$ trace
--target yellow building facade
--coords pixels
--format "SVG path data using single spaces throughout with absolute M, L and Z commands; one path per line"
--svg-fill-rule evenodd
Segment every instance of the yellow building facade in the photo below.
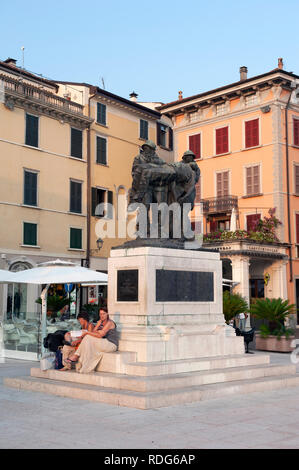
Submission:
M 211 236 L 208 246 L 219 249 L 224 263 L 224 276 L 233 281 L 236 290 L 248 299 L 267 296 L 288 298 L 299 306 L 299 260 L 298 256 L 299 228 L 299 168 L 299 77 L 283 69 L 282 59 L 279 60 L 277 69 L 248 79 L 246 67 L 240 67 L 240 79 L 236 82 L 208 92 L 185 98 L 180 94 L 178 100 L 159 107 L 160 111 L 173 120 L 175 160 L 179 160 L 188 148 L 196 154 L 196 160 L 201 171 L 201 176 L 197 188 L 197 203 L 202 202 L 203 220 L 203 230 L 204 234 L 235 230 L 252 230 L 255 223 L 268 214 L 269 209 L 276 208 L 275 216 L 283 223 L 276 229 L 280 244 L 272 244 L 232 240 L 218 241 Z M 232 228 L 231 223 L 237 224 Z
M 91 121 L 84 113 L 84 107 L 58 96 L 58 86 L 49 80 L 45 80 L 18 67 L 12 58 L 0 63 L 0 157 L 1 161 L 0 208 L 0 240 L 1 268 L 16 271 L 31 268 L 40 263 L 59 259 L 80 263 L 86 256 L 87 220 L 86 201 L 87 170 L 87 129 Z M 39 308 L 35 302 L 39 293 L 37 287 L 28 287 L 24 285 L 1 286 L 1 320 L 8 321 L 11 327 L 13 319 L 22 322 L 33 322 L 37 319 Z M 8 330 L 14 331 L 15 339 L 11 344 L 12 349 L 16 350 L 17 332 L 7 326 L 8 344 L 13 335 L 9 335 Z M 20 346 L 20 351 L 28 349 L 28 335 L 22 330 L 24 347 Z M 37 345 L 32 342 L 31 352 L 35 354 Z

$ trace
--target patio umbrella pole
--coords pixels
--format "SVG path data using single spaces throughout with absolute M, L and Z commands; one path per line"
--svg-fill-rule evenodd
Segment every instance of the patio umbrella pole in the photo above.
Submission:
M 45 351 L 44 345 L 43 343 L 44 339 L 47 335 L 47 294 L 50 284 L 47 284 L 45 288 L 43 289 L 41 294 L 42 304 L 42 309 L 41 328 L 41 352 L 42 356 L 44 355 Z

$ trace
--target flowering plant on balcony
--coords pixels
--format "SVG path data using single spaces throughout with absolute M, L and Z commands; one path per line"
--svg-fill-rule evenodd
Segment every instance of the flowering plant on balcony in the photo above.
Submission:
M 217 241 L 238 240 L 252 240 L 271 243 L 279 241 L 276 232 L 277 227 L 283 223 L 275 216 L 275 208 L 268 210 L 269 217 L 266 216 L 262 219 L 257 220 L 249 231 L 244 230 L 228 231 L 223 230 L 219 230 L 206 234 L 203 239 L 205 243 Z

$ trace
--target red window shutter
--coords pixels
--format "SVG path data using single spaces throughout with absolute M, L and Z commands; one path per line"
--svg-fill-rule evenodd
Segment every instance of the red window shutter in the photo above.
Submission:
M 299 146 L 299 119 L 294 119 L 293 122 L 293 135 L 294 145 Z
M 295 165 L 295 192 L 298 196 L 299 194 L 299 165 Z
M 228 153 L 229 149 L 228 142 L 228 127 L 224 127 L 222 128 L 216 129 L 216 155 L 227 153 Z
M 197 134 L 195 135 L 189 136 L 189 149 L 195 154 L 195 158 L 198 159 L 202 158 L 201 157 L 201 134 Z
M 245 148 L 247 148 L 254 147 L 259 145 L 259 119 L 256 119 L 245 122 Z
M 296 243 L 299 244 L 299 214 L 296 214 Z
M 217 229 L 217 221 L 212 220 L 211 222 L 210 220 L 210 233 L 215 232 Z
M 256 229 L 256 226 L 261 217 L 261 214 L 255 214 L 251 215 L 247 215 L 246 217 L 247 223 L 247 231 L 252 231 Z

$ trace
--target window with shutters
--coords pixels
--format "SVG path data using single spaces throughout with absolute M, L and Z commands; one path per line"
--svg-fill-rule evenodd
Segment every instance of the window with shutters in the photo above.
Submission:
M 245 148 L 250 148 L 259 146 L 259 118 L 248 121 L 245 121 Z
M 91 190 L 91 197 L 92 201 L 91 208 L 91 215 L 97 217 L 103 217 L 111 219 L 113 218 L 113 192 L 105 189 L 93 187 Z
M 39 122 L 39 118 L 36 116 L 26 113 L 26 125 L 25 140 L 25 144 L 34 147 L 38 147 L 38 140 L 39 142 L 38 136 Z
M 71 227 L 70 230 L 70 249 L 82 249 L 82 229 L 79 228 L 75 228 Z
M 70 180 L 70 212 L 75 213 L 82 213 L 82 183 L 80 182 Z
M 246 195 L 249 196 L 257 195 L 261 193 L 260 180 L 260 165 L 253 165 L 255 166 L 246 167 L 245 171 L 246 173 Z
M 295 191 L 294 191 L 296 195 L 299 195 L 299 165 L 295 164 L 294 165 L 294 187 Z
M 82 130 L 77 129 L 75 128 L 71 128 L 71 156 L 82 159 L 82 149 L 83 135 Z
M 195 186 L 195 201 L 193 202 L 197 203 L 200 203 L 201 201 L 201 177 L 199 177 L 199 179 Z
M 261 214 L 257 214 L 258 213 L 254 214 L 248 215 L 246 217 L 246 223 L 247 231 L 256 231 L 258 222 L 261 218 Z
M 216 194 L 217 198 L 230 195 L 229 194 L 229 171 L 222 171 L 224 172 L 220 172 L 216 173 Z
M 216 129 L 216 137 L 215 135 L 216 141 L 216 155 L 224 154 L 229 152 L 229 131 L 228 126 L 225 127 Z
M 148 121 L 146 121 L 142 119 L 140 119 L 140 131 L 139 136 L 141 139 L 148 140 Z
M 81 130 L 80 129 L 76 129 L 73 127 L 71 127 L 71 156 L 74 157 L 78 158 L 82 158 L 82 148 L 83 134 Z
M 296 257 L 299 258 L 299 213 L 297 213 L 295 214 L 296 220 L 296 246 L 297 244 L 296 249 Z
M 157 123 L 157 144 L 162 147 L 167 147 L 167 126 L 161 123 Z
M 37 172 L 30 171 L 28 170 L 24 170 L 24 194 L 23 203 L 26 205 L 33 206 L 37 206 L 37 176 L 38 178 Z
M 23 243 L 24 245 L 33 246 L 37 246 L 37 224 L 35 223 L 24 222 L 23 225 Z
M 106 105 L 105 105 L 101 103 L 97 103 L 97 123 L 104 125 L 106 125 Z
M 201 135 L 200 133 L 198 134 L 189 136 L 189 148 L 195 155 L 195 159 L 200 159 L 201 157 Z
M 97 136 L 96 139 L 96 163 L 104 165 L 107 165 L 107 139 L 99 136 Z
M 299 119 L 294 118 L 293 121 L 293 142 L 294 146 L 298 146 L 299 148 Z

